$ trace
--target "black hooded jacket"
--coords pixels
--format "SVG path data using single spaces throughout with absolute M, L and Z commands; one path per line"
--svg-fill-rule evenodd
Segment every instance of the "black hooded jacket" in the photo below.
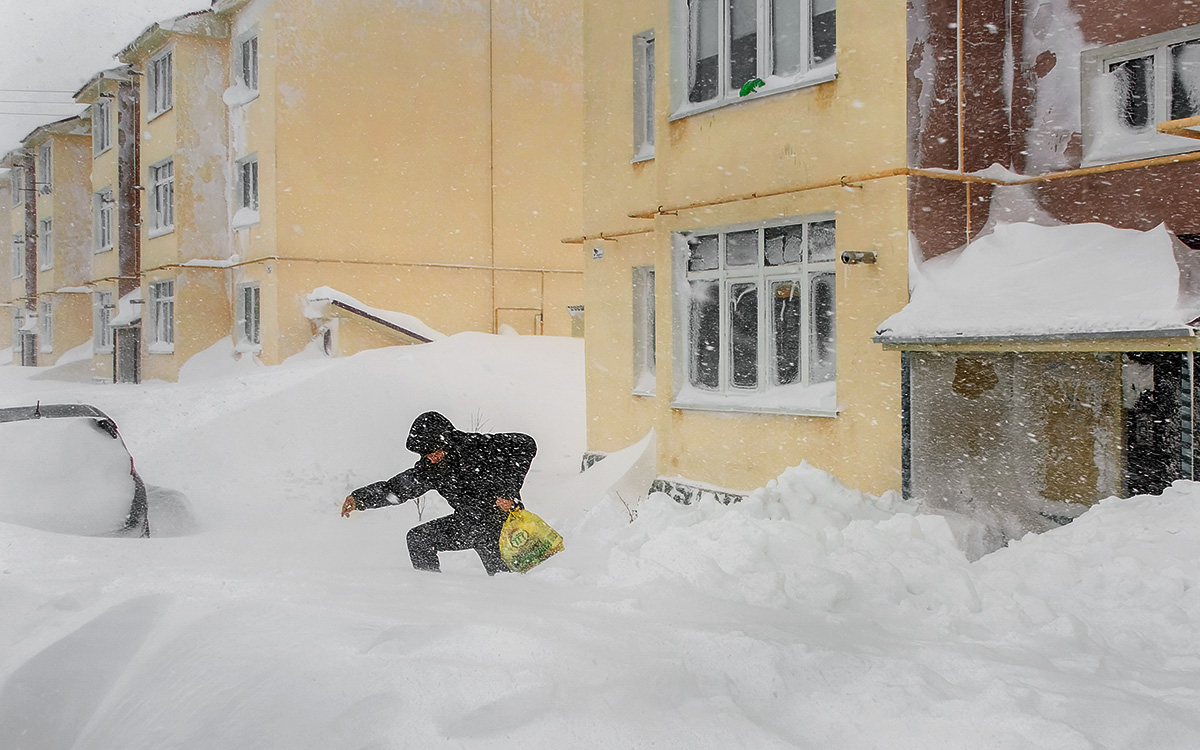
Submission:
M 426 412 L 414 420 L 405 447 L 422 456 L 414 467 L 389 479 L 368 485 L 351 492 L 358 510 L 383 507 L 391 504 L 390 495 L 403 502 L 436 489 L 457 513 L 484 521 L 502 521 L 508 515 L 495 505 L 498 497 L 520 501 L 520 490 L 537 449 L 533 437 L 519 433 L 486 434 L 457 431 L 446 417 L 436 412 Z M 446 453 L 440 462 L 433 463 L 426 456 L 441 448 Z

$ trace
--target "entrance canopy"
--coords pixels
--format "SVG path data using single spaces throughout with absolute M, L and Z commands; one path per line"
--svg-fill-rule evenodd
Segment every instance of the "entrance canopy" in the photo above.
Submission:
M 886 345 L 1023 340 L 1164 337 L 1192 336 L 1200 314 L 1200 254 L 1185 246 L 1162 225 L 1148 231 L 1127 230 L 1096 223 L 1054 226 L 1015 223 L 997 225 L 991 232 L 950 253 L 914 265 L 911 303 L 880 325 L 875 340 Z

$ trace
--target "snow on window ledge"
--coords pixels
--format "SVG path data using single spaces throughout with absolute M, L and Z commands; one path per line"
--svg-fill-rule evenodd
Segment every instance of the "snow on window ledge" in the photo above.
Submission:
M 641 375 L 636 382 L 632 390 L 632 395 L 648 397 L 654 397 L 656 394 L 656 375 L 652 372 L 646 372 Z
M 157 228 L 151 228 L 148 232 L 148 238 L 152 239 L 166 235 L 174 232 L 174 225 Z
M 634 164 L 654 160 L 655 156 L 655 150 L 653 144 L 647 144 L 638 149 L 637 151 L 631 159 L 630 163 Z
M 704 390 L 691 385 L 684 386 L 676 396 L 671 405 L 672 409 L 773 414 L 822 417 L 836 417 L 838 413 L 836 398 L 836 381 L 808 386 L 801 384 L 778 387 L 762 392 L 735 392 L 721 393 Z
M 148 346 L 148 352 L 152 354 L 174 354 L 175 349 L 173 344 L 161 343 L 153 343 Z
M 837 77 L 836 57 L 823 64 L 804 73 L 794 76 L 770 76 L 764 79 L 764 85 L 753 93 L 744 97 L 738 96 L 739 92 L 733 92 L 704 102 L 694 103 L 685 100 L 668 118 L 669 122 L 732 105 L 757 100 L 777 94 L 785 93 L 834 81 Z
M 260 223 L 260 215 L 259 211 L 248 208 L 240 208 L 234 215 L 232 219 L 232 228 L 236 230 L 243 229 L 256 225 Z
M 243 106 L 257 99 L 260 93 L 258 89 L 252 89 L 246 86 L 243 82 L 240 81 L 234 85 L 230 87 L 223 92 L 222 98 L 224 102 L 228 107 L 233 108 Z

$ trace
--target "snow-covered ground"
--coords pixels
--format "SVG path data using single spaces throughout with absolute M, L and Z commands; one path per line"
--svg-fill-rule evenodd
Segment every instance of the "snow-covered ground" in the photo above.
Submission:
M 193 366 L 181 383 L 134 387 L 61 382 L 18 367 L 0 366 L 0 406 L 57 401 L 91 402 L 115 417 L 145 479 L 185 495 L 151 511 L 158 536 L 147 540 L 74 537 L 0 523 L 0 748 L 7 750 L 510 748 L 572 748 L 1056 749 L 1200 747 L 1200 486 L 1181 482 L 1161 496 L 1106 501 L 1071 524 L 968 563 L 947 521 L 893 495 L 865 496 L 810 466 L 793 467 L 742 504 L 683 507 L 653 495 L 632 514 L 606 491 L 639 459 L 637 446 L 577 473 L 584 440 L 582 345 L 574 340 L 464 334 L 423 346 L 375 351 L 340 360 L 298 358 L 278 368 Z M 528 575 L 486 576 L 473 553 L 444 554 L 442 576 L 411 571 L 403 545 L 406 529 L 447 509 L 439 500 L 338 517 L 348 490 L 411 465 L 402 443 L 412 417 L 440 409 L 462 428 L 530 432 L 541 447 L 524 493 L 528 505 L 563 531 L 568 549 Z

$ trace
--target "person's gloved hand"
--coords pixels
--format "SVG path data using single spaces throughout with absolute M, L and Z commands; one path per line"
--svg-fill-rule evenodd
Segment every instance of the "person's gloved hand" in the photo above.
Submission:
M 342 517 L 349 517 L 351 512 L 356 509 L 356 500 L 352 495 L 346 497 L 341 510 Z

